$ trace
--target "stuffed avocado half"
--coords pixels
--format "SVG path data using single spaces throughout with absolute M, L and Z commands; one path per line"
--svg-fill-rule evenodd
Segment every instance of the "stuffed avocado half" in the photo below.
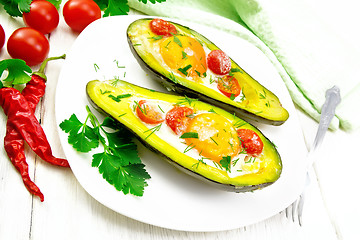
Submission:
M 243 119 L 250 120 L 273 125 L 280 125 L 288 119 L 289 115 L 288 111 L 282 106 L 277 96 L 263 86 L 249 75 L 220 49 L 205 37 L 193 30 L 178 24 L 160 19 L 139 19 L 130 24 L 127 30 L 127 37 L 130 48 L 141 67 L 155 79 L 164 85 L 167 89 L 189 97 L 197 98 L 215 105 L 235 114 Z
M 171 163 L 186 173 L 227 191 L 244 192 L 263 188 L 275 182 L 280 176 L 282 169 L 282 163 L 279 155 L 273 144 L 255 127 L 232 114 L 221 109 L 195 99 L 158 92 L 140 87 L 121 80 L 109 81 L 101 81 L 95 80 L 89 82 L 86 87 L 87 96 L 94 107 L 99 111 L 114 118 L 131 131 L 143 143 L 149 148 L 163 156 Z

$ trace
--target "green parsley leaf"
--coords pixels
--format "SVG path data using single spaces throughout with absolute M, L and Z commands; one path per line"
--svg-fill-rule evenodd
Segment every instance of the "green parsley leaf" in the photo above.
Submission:
M 29 12 L 30 10 L 30 5 L 32 1 L 33 0 L 0 0 L 0 4 L 2 4 L 5 10 L 10 16 L 15 17 L 22 17 L 23 12 Z
M 24 84 L 30 81 L 31 79 L 30 75 L 28 74 L 32 73 L 32 71 L 30 67 L 26 65 L 25 61 L 18 59 L 8 59 L 0 61 L 0 77 L 2 76 L 3 72 L 7 69 L 8 73 L 7 77 L 2 81 L 4 81 L 3 86 L 8 86 L 20 84 Z
M 231 172 L 231 157 L 229 156 L 225 156 L 227 157 L 222 157 L 222 160 L 220 160 L 220 165 L 227 171 Z
M 79 121 L 75 114 L 74 114 L 67 120 L 65 120 L 59 125 L 61 129 L 67 133 L 69 133 L 68 140 L 69 144 L 71 144 L 77 151 L 82 152 L 88 152 L 95 148 L 99 146 L 99 138 L 96 130 L 84 124 Z
M 129 9 L 128 0 L 94 0 L 100 8 L 104 12 L 103 17 L 119 15 L 127 15 L 129 11 Z M 149 0 L 151 3 L 155 4 L 156 2 L 161 3 L 161 2 L 165 2 L 167 0 Z M 146 4 L 148 0 L 138 0 L 138 1 L 143 3 Z M 0 1 L 4 1 L 2 0 L 0 0 Z
M 77 150 L 81 152 L 87 152 L 101 144 L 105 151 L 93 155 L 91 166 L 98 168 L 100 173 L 104 179 L 118 190 L 126 194 L 130 193 L 136 196 L 142 196 L 147 185 L 146 181 L 150 176 L 145 169 L 138 154 L 136 145 L 129 136 L 129 131 L 121 126 L 121 124 L 111 118 L 105 118 L 101 124 L 93 113 L 90 110 L 87 105 L 88 116 L 83 124 L 79 121 L 74 113 L 69 119 L 64 121 L 60 124 L 60 128 L 64 131 L 69 134 L 68 142 Z M 86 125 L 89 120 L 92 126 Z M 87 148 L 83 146 L 87 142 Z M 110 130 L 104 129 L 109 128 Z
M 57 9 L 59 9 L 62 2 L 62 0 L 46 0 L 48 1 L 54 5 Z

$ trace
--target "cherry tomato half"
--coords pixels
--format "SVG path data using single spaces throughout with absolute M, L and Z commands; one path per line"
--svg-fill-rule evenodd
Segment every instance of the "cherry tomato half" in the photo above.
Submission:
M 65 3 L 65 4 L 63 8 L 63 14 L 65 21 L 70 28 L 74 31 L 76 32 L 80 32 L 91 23 L 96 20 L 100 18 L 101 18 L 101 11 L 98 5 L 92 0 L 70 0 Z
M 229 57 L 221 50 L 217 49 L 218 50 L 213 50 L 208 54 L 207 59 L 209 69 L 216 74 L 223 75 L 227 74 L 230 72 L 231 68 L 231 61 Z
M 45 0 L 36 0 L 31 2 L 30 7 L 30 11 L 26 13 L 23 13 L 23 17 L 24 23 L 28 26 L 37 30 L 45 34 L 51 33 L 58 25 L 59 21 L 59 14 L 55 6 L 51 3 Z
M 153 104 L 147 102 L 144 100 L 140 100 L 137 105 L 136 110 L 136 112 L 139 118 L 144 122 L 150 124 L 156 124 L 160 123 L 164 121 L 163 115 L 160 109 L 157 105 L 151 105 Z
M 39 64 L 44 61 L 48 54 L 50 46 L 48 41 L 46 37 L 40 32 L 32 28 L 26 27 L 15 30 L 9 38 L 7 44 L 7 50 L 11 57 L 21 59 L 25 61 L 28 66 L 33 66 Z
M 4 46 L 5 40 L 5 32 L 2 26 L 1 25 L 0 23 L 0 49 Z
M 223 77 L 218 79 L 217 88 L 218 86 L 219 91 L 229 98 L 233 98 L 237 97 L 240 93 L 241 92 L 241 88 L 236 78 L 232 76 L 227 75 Z
M 167 112 L 165 119 L 166 120 L 166 124 L 178 135 L 182 134 L 186 129 L 191 119 L 191 118 L 187 117 L 195 112 L 191 108 L 187 107 L 181 106 L 176 106 L 171 109 L 171 110 Z
M 177 32 L 177 31 L 174 25 L 162 19 L 161 19 L 155 18 L 157 19 L 153 19 L 150 23 L 150 28 L 152 32 L 158 35 L 162 35 L 166 37 L 172 36 L 172 34 L 176 34 Z
M 258 156 L 262 152 L 263 148 L 263 143 L 258 134 L 253 131 L 254 130 L 246 129 L 238 129 L 237 131 L 242 147 L 246 149 L 247 154 L 254 156 Z

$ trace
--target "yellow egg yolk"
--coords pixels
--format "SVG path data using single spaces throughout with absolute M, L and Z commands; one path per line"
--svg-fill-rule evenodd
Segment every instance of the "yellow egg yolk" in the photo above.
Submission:
M 195 80 L 200 80 L 200 76 L 203 76 L 207 69 L 206 58 L 205 50 L 201 44 L 195 39 L 191 37 L 185 36 L 181 36 L 178 35 L 166 38 L 161 42 L 160 47 L 160 53 L 164 61 L 168 67 L 177 72 L 185 76 L 190 77 Z
M 186 132 L 193 132 L 198 133 L 198 138 L 186 138 L 186 143 L 191 146 L 198 150 L 201 156 L 208 158 L 214 161 L 219 162 L 224 157 L 230 156 L 232 158 L 238 154 L 240 150 L 240 143 L 235 129 L 231 123 L 225 118 L 215 113 L 203 113 L 194 117 L 192 121 L 188 125 Z

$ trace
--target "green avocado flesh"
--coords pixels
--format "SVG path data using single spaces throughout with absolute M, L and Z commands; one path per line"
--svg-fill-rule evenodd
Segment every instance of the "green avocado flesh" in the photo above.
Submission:
M 174 95 L 159 92 L 140 87 L 121 80 L 115 80 L 103 81 L 96 80 L 88 82 L 86 89 L 87 95 L 92 105 L 100 112 L 115 119 L 131 131 L 144 144 L 150 149 L 165 157 L 168 161 L 186 173 L 224 190 L 236 192 L 245 192 L 263 188 L 275 182 L 280 176 L 282 169 L 282 163 L 279 155 L 273 144 L 255 127 L 245 121 L 226 111 L 195 99 Z M 194 110 L 195 113 L 214 114 L 230 124 L 230 128 L 235 131 L 241 128 L 250 129 L 257 133 L 263 143 L 263 149 L 260 155 L 255 158 L 250 157 L 245 154 L 242 159 L 238 158 L 237 163 L 240 167 L 237 171 L 232 164 L 236 157 L 232 159 L 230 171 L 214 164 L 214 161 L 201 157 L 202 152 L 197 152 L 196 147 L 192 149 L 185 141 L 173 132 L 167 130 L 168 126 L 166 121 L 159 124 L 149 124 L 145 123 L 140 119 L 136 109 L 140 100 L 152 103 L 162 111 L 164 116 L 167 111 L 175 106 L 186 106 Z
M 219 48 L 206 38 L 197 32 L 181 25 L 171 22 L 176 27 L 177 33 L 169 37 L 159 36 L 152 32 L 149 25 L 152 19 L 139 19 L 130 24 L 127 31 L 128 42 L 131 50 L 138 62 L 144 70 L 156 80 L 163 84 L 167 89 L 189 97 L 196 98 L 210 103 L 231 112 L 244 119 L 274 125 L 280 125 L 288 119 L 289 115 L 288 111 L 282 106 L 277 96 L 259 83 L 243 70 L 238 64 L 231 60 L 231 69 L 229 75 L 235 77 L 241 89 L 241 93 L 238 97 L 224 95 L 218 88 L 217 84 L 224 76 L 215 74 L 208 68 L 207 57 L 210 52 Z

